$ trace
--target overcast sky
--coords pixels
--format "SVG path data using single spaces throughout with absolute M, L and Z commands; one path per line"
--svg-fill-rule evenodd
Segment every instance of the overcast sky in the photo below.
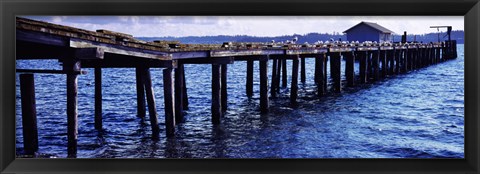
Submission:
M 397 34 L 403 34 L 403 30 L 410 34 L 420 34 L 434 32 L 438 31 L 429 27 L 436 25 L 448 25 L 453 26 L 453 30 L 464 30 L 464 16 L 347 16 L 25 16 L 28 18 L 95 31 L 98 29 L 103 29 L 130 34 L 136 37 L 173 36 L 203 36 L 228 35 L 276 36 L 298 34 L 305 34 L 314 32 L 321 33 L 325 33 L 342 32 L 362 21 L 377 23 L 393 31 Z

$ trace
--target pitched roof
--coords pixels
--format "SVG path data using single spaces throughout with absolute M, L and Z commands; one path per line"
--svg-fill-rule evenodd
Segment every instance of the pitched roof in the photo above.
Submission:
M 384 27 L 379 25 L 380 24 L 369 22 L 365 22 L 363 21 L 358 24 L 344 31 L 343 33 L 347 33 L 350 30 L 358 26 L 363 24 L 371 27 L 383 33 L 394 33 L 394 32 Z

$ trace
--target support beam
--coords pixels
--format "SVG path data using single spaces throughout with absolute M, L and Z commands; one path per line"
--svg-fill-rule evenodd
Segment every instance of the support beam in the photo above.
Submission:
M 368 51 L 366 56 L 367 68 L 367 81 L 371 79 L 372 77 L 373 79 L 373 64 L 372 66 L 373 52 L 375 51 Z
M 134 68 L 136 69 L 136 81 L 137 99 L 137 116 L 141 118 L 144 118 L 146 114 L 145 96 L 144 77 L 144 67 L 139 66 L 139 67 Z
M 394 74 L 395 61 L 395 57 L 394 50 L 388 50 L 387 57 L 388 57 L 389 65 L 389 73 L 387 74 L 392 75 Z
M 220 118 L 222 117 L 221 104 L 221 69 L 219 64 L 212 64 L 212 103 L 211 107 L 212 119 L 212 124 L 216 125 L 220 124 Z
M 174 87 L 172 75 L 172 68 L 165 68 L 167 69 L 163 69 L 163 82 L 164 94 L 165 112 L 165 116 L 166 136 L 169 137 L 173 137 L 175 133 L 175 106 L 176 104 L 174 98 L 174 91 L 173 87 Z M 153 123 L 151 124 L 156 123 L 156 129 L 158 129 L 158 121 L 155 117 L 155 120 L 151 121 Z M 152 96 L 153 94 L 153 88 L 152 90 Z M 151 115 L 150 118 L 152 119 Z M 150 104 L 149 107 L 150 109 Z
M 408 62 L 408 52 L 407 50 L 409 49 L 405 49 L 403 50 L 402 51 L 403 59 L 403 63 L 402 72 L 404 73 L 408 72 L 408 64 L 411 62 Z
M 102 86 L 102 70 L 99 66 L 98 68 L 95 68 L 95 110 L 95 127 L 97 130 L 101 130 L 102 128 Z
M 347 52 L 344 54 L 346 59 L 345 70 L 345 74 L 347 82 L 347 86 L 352 87 L 354 86 L 354 76 L 355 78 L 354 67 L 355 57 L 354 52 Z
M 328 83 L 327 74 L 327 66 L 328 58 L 327 54 L 323 54 L 324 61 L 323 65 L 324 65 L 323 69 L 324 71 L 323 76 L 324 74 L 324 86 L 323 84 L 324 88 L 324 91 L 327 92 Z
M 315 81 L 317 85 L 318 95 L 319 96 L 324 96 L 326 91 L 325 90 L 324 86 L 326 85 L 324 76 L 324 72 L 325 64 L 324 66 L 325 59 L 324 61 L 325 57 L 324 53 L 319 55 L 316 55 L 315 60 Z
M 282 87 L 285 88 L 287 87 L 287 61 L 286 56 L 283 60 L 282 58 Z
M 305 83 L 306 79 L 306 66 L 305 68 L 306 64 L 305 61 L 305 57 L 301 57 L 301 82 L 304 83 Z
M 147 68 L 143 68 L 144 85 L 145 87 L 147 101 L 149 113 L 150 121 L 152 132 L 152 139 L 157 140 L 158 140 L 159 133 L 158 116 L 156 108 L 154 91 L 151 78 L 150 70 L 147 66 Z M 169 102 L 173 102 L 170 100 L 165 100 L 165 106 Z M 169 78 L 165 76 L 165 72 L 164 74 L 164 81 L 165 83 L 165 78 Z M 168 114 L 172 114 L 170 113 L 165 113 L 165 117 Z M 169 84 L 164 84 L 164 89 L 167 85 Z M 164 108 L 167 109 L 167 106 Z
M 291 83 L 290 96 L 290 100 L 292 104 L 296 104 L 297 103 L 298 91 L 298 74 L 299 68 L 298 70 L 299 59 L 299 55 L 292 57 L 292 76 Z
M 25 155 L 34 155 L 38 148 L 38 133 L 37 124 L 36 107 L 35 96 L 34 75 L 32 74 L 20 74 L 20 87 L 21 97 L 22 117 L 23 139 L 24 149 Z
M 246 94 L 248 97 L 252 97 L 253 93 L 253 60 L 247 60 L 247 68 L 246 85 Z
M 396 75 L 400 74 L 401 64 L 402 64 L 401 59 L 401 52 L 403 51 L 396 49 L 394 49 L 395 59 L 395 74 L 398 74 Z
M 68 141 L 67 145 L 68 157 L 75 158 L 77 154 L 77 150 L 78 128 L 78 81 L 77 76 L 79 75 L 73 72 L 80 71 L 81 65 L 79 60 L 75 59 L 69 59 L 64 61 L 63 67 L 64 71 L 67 71 L 67 80 L 66 84 L 67 90 L 67 137 Z
M 275 85 L 275 89 L 278 94 L 280 88 L 281 72 L 282 64 L 283 64 L 281 59 L 279 58 L 277 58 L 277 66 L 278 64 L 276 74 Z M 283 66 L 285 66 L 284 64 Z
M 385 50 L 381 50 L 380 52 L 380 56 L 381 68 L 382 66 L 381 71 L 381 77 L 384 78 L 387 76 L 387 59 L 386 61 L 387 51 Z
M 272 61 L 272 73 L 271 77 L 272 77 L 271 82 L 271 86 L 270 86 L 271 88 L 270 93 L 271 91 L 271 96 L 272 98 L 276 98 L 276 80 L 278 75 L 276 74 L 278 67 L 278 63 L 277 59 L 273 58 Z
M 341 53 L 330 53 L 331 75 L 333 80 L 333 84 L 334 92 L 338 93 L 341 92 Z
M 260 64 L 260 109 L 261 113 L 267 113 L 269 110 L 268 88 L 268 73 L 267 75 L 268 67 L 268 57 L 259 60 Z
M 182 100 L 183 106 L 183 110 L 188 110 L 189 108 L 188 96 L 186 82 L 185 73 L 185 69 L 183 66 L 184 71 L 183 72 L 183 86 L 182 84 L 183 88 L 183 102 Z
M 380 75 L 379 68 L 380 51 L 378 49 L 377 51 L 373 51 L 372 61 L 373 73 L 373 80 L 375 81 L 379 80 Z
M 227 89 L 227 64 L 222 64 L 221 67 L 221 102 L 222 112 L 225 112 L 227 109 L 228 97 L 227 99 L 228 94 Z M 223 117 L 223 114 L 222 115 Z
M 359 69 L 360 83 L 366 83 L 368 81 L 367 76 L 367 52 L 361 51 L 357 53 L 359 60 L 360 58 Z
M 184 104 L 183 105 L 184 93 L 184 77 L 184 66 L 182 63 L 178 63 L 180 64 L 177 64 L 177 68 L 175 70 L 175 82 L 174 80 L 175 86 L 174 90 L 175 94 L 175 123 L 182 123 L 184 120 L 183 112 L 183 108 Z

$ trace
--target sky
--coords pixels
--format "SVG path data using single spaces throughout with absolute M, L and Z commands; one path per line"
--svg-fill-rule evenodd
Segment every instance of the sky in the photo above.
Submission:
M 403 34 L 403 31 L 407 31 L 407 34 L 422 34 L 426 33 L 437 32 L 437 30 L 429 26 L 453 26 L 453 30 L 464 30 L 464 16 L 21 16 L 27 18 L 94 31 L 98 29 L 104 29 L 133 35 L 135 37 L 159 37 L 172 36 L 176 37 L 191 36 L 241 35 L 260 36 L 276 36 L 313 33 L 325 33 L 342 32 L 363 21 L 376 23 L 393 31 L 397 34 Z M 445 33 L 446 29 L 439 29 Z

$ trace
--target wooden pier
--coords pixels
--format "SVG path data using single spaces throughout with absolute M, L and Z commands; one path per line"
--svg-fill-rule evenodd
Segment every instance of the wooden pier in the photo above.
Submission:
M 315 60 L 314 81 L 317 86 L 317 93 L 320 98 L 330 92 L 339 93 L 344 89 L 341 78 L 344 74 L 346 78 L 345 86 L 351 87 L 375 81 L 439 63 L 457 57 L 456 40 L 434 43 L 347 43 L 335 42 L 315 45 L 301 44 L 251 43 L 197 44 L 183 44 L 176 41 L 159 41 L 147 42 L 136 39 L 131 35 L 104 30 L 90 31 L 21 18 L 16 19 L 16 59 L 56 59 L 63 64 L 63 70 L 27 69 L 16 69 L 20 75 L 24 144 L 26 155 L 33 155 L 38 148 L 38 140 L 34 86 L 34 73 L 66 74 L 68 132 L 67 152 L 69 157 L 76 157 L 77 149 L 78 121 L 78 76 L 87 73 L 81 68 L 94 68 L 95 86 L 95 128 L 102 129 L 102 68 L 135 68 L 137 96 L 137 117 L 146 117 L 147 105 L 152 129 L 152 138 L 157 139 L 160 132 L 157 113 L 155 93 L 150 72 L 150 68 L 162 68 L 164 93 L 166 134 L 168 138 L 175 135 L 175 125 L 184 122 L 183 111 L 188 109 L 188 94 L 186 86 L 189 79 L 185 79 L 184 64 L 210 64 L 212 68 L 211 89 L 211 124 L 221 124 L 222 117 L 227 108 L 228 98 L 227 83 L 227 65 L 239 61 L 246 61 L 246 96 L 253 96 L 254 61 L 259 61 L 260 97 L 259 113 L 269 113 L 269 100 L 276 98 L 280 88 L 287 88 L 287 76 L 291 75 L 290 92 L 290 100 L 293 105 L 297 104 L 299 73 L 301 83 L 307 81 L 305 59 L 310 58 Z M 287 61 L 292 61 L 291 74 L 287 74 Z M 327 73 L 332 77 L 332 88 L 328 88 Z M 359 74 L 354 73 L 355 62 L 359 62 Z M 272 61 L 271 72 L 267 67 Z M 345 66 L 345 71 L 341 72 L 341 66 Z M 272 80 L 267 78 L 270 71 Z M 330 72 L 326 71 L 329 62 Z

